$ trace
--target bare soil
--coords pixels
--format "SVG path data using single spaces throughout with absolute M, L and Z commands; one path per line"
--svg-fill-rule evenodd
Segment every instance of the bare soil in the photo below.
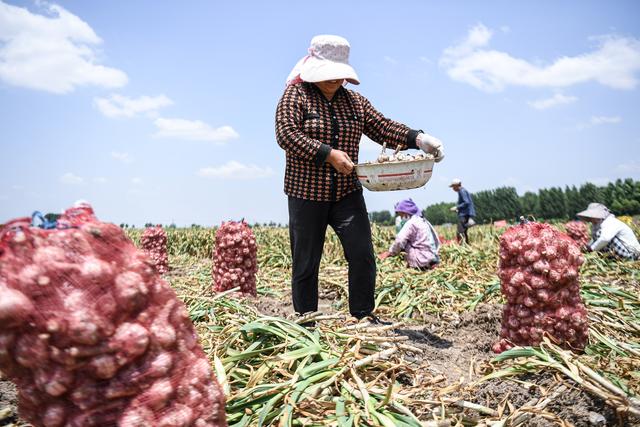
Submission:
M 570 381 L 564 381 L 565 388 L 545 405 L 543 409 L 547 414 L 547 418 L 541 415 L 535 415 L 525 421 L 524 425 L 534 427 L 549 427 L 559 425 L 560 420 L 577 427 L 586 426 L 640 426 L 640 420 L 617 415 L 615 410 L 599 397 L 588 394 L 576 386 Z M 550 394 L 553 389 L 558 386 L 558 382 L 551 373 L 532 375 L 528 374 L 520 376 L 512 380 L 506 379 L 495 379 L 487 381 L 481 384 L 470 397 L 474 402 L 494 409 L 503 408 L 505 414 L 509 414 L 509 404 L 518 409 L 524 406 L 534 406 Z
M 19 422 L 19 418 L 17 414 L 17 391 L 15 385 L 11 382 L 0 377 L 0 426 L 8 426 L 16 424 Z
M 479 304 L 474 311 L 466 312 L 461 315 L 453 313 L 444 318 L 433 316 L 426 316 L 423 325 L 406 327 L 395 330 L 396 334 L 408 336 L 410 340 L 410 344 L 421 349 L 423 354 L 417 356 L 413 362 L 425 366 L 434 376 L 443 375 L 446 383 L 458 382 L 461 378 L 469 380 L 474 376 L 475 366 L 494 357 L 490 347 L 497 339 L 500 327 L 501 317 L 501 307 L 494 304 Z

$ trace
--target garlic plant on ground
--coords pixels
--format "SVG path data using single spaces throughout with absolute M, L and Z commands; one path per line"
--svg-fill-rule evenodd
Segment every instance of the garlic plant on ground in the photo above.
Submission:
M 248 425 L 311 425 L 416 425 L 415 417 L 424 425 L 525 425 L 535 417 L 560 422 L 551 408 L 558 397 L 573 389 L 605 402 L 612 411 L 618 411 L 621 422 L 634 422 L 640 388 L 640 262 L 619 262 L 588 253 L 581 268 L 580 291 L 589 319 L 589 340 L 582 354 L 570 353 L 547 340 L 539 347 L 516 347 L 487 362 L 472 363 L 466 376 L 451 383 L 429 373 L 430 360 L 420 353 L 426 346 L 415 343 L 406 331 L 425 327 L 426 319 L 440 319 L 445 323 L 484 304 L 503 304 L 497 272 L 499 230 L 479 225 L 470 230 L 472 246 L 447 245 L 442 248 L 442 265 L 429 272 L 408 271 L 398 257 L 379 263 L 376 296 L 377 312 L 383 317 L 405 325 L 390 329 L 354 330 L 345 310 L 347 269 L 337 237 L 329 231 L 320 273 L 321 290 L 335 296 L 330 314 L 324 312 L 315 329 L 304 329 L 290 319 L 260 314 L 255 308 L 260 300 L 288 302 L 290 274 L 290 260 L 287 229 L 277 228 L 253 228 L 258 244 L 257 298 L 233 298 L 228 294 L 210 294 L 210 242 L 203 236 L 212 236 L 212 230 L 185 230 L 185 235 L 169 232 L 169 247 L 189 247 L 185 254 L 173 253 L 171 264 L 177 266 L 168 278 L 181 298 L 186 302 L 211 363 L 214 367 L 228 395 L 227 413 L 231 424 Z M 527 405 L 512 403 L 508 394 L 504 400 L 489 402 L 477 400 L 478 393 L 494 380 L 534 387 L 542 394 Z M 372 227 L 375 251 L 384 251 L 395 234 L 391 227 Z M 453 237 L 455 230 L 438 227 L 438 233 L 448 238 Z M 499 325 L 494 332 L 496 341 L 499 334 Z M 543 377 L 547 383 L 535 384 Z

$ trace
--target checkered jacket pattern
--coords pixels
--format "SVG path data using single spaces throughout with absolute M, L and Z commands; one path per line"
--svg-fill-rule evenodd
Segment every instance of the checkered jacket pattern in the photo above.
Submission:
M 284 192 L 292 197 L 315 201 L 337 201 L 354 191 L 362 189 L 354 170 L 348 177 L 341 174 L 325 161 L 332 148 L 346 152 L 354 163 L 358 162 L 359 144 L 363 133 L 379 144 L 386 142 L 389 148 L 416 148 L 415 139 L 419 131 L 413 130 L 402 124 L 386 118 L 374 108 L 366 98 L 358 93 L 341 87 L 329 102 L 315 85 L 308 83 L 302 83 L 288 86 L 278 104 L 276 114 L 276 138 L 279 145 L 286 153 L 286 163 Z
M 634 251 L 627 248 L 624 244 L 618 237 L 614 237 L 610 242 L 605 248 L 604 251 L 613 253 L 616 256 L 624 259 L 635 260 L 640 258 L 640 254 L 639 254 Z M 601 230 L 597 230 L 595 234 L 595 239 L 600 238 Z

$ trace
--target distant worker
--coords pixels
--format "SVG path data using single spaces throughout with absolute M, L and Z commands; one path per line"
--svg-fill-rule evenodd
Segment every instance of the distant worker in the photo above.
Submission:
M 626 224 L 615 217 L 604 204 L 597 203 L 590 203 L 586 210 L 576 214 L 579 218 L 588 222 L 592 223 L 592 241 L 582 249 L 589 252 L 594 251 L 606 253 L 610 253 L 622 259 L 635 260 L 640 259 L 640 243 L 631 228 Z
M 409 267 L 425 270 L 431 269 L 440 262 L 439 257 L 440 242 L 437 233 L 431 224 L 422 215 L 421 211 L 411 199 L 406 199 L 396 204 L 395 209 L 396 213 L 404 222 L 389 250 L 380 254 L 379 258 L 383 260 L 390 256 L 398 255 L 401 251 L 405 251 L 405 259 Z
M 476 215 L 474 204 L 470 194 L 462 185 L 461 180 L 456 178 L 452 180 L 450 186 L 454 191 L 458 193 L 458 200 L 457 205 L 452 207 L 451 210 L 457 212 L 458 219 L 457 230 L 457 234 L 456 238 L 458 243 L 469 242 L 467 232 L 469 228 L 475 224 L 474 218 Z

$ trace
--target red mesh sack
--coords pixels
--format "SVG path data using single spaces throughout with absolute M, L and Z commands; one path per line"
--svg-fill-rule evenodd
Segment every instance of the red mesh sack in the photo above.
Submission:
M 590 240 L 588 231 L 587 226 L 584 222 L 580 221 L 571 221 L 565 224 L 566 233 L 570 237 L 580 246 L 586 245 Z
M 20 415 L 35 426 L 53 427 L 106 426 L 186 426 L 209 427 L 226 426 L 223 395 L 215 379 L 184 305 L 166 282 L 161 279 L 146 256 L 133 245 L 118 226 L 98 221 L 87 206 L 65 211 L 59 223 L 64 229 L 44 230 L 30 226 L 28 218 L 15 220 L 0 227 L 0 371 L 18 386 Z
M 165 230 L 160 225 L 155 227 L 147 227 L 142 234 L 140 242 L 142 248 L 151 260 L 155 266 L 157 271 L 161 274 L 168 272 L 167 237 Z
M 213 282 L 213 290 L 217 292 L 225 291 L 239 286 L 242 293 L 256 296 L 257 251 L 255 236 L 247 223 L 243 221 L 238 222 L 231 221 L 223 223 L 216 232 L 216 241 L 213 256 L 213 266 L 212 270 Z
M 499 353 L 516 345 L 538 345 L 545 334 L 552 336 L 562 346 L 579 350 L 584 349 L 588 338 L 587 312 L 581 297 L 578 278 L 580 266 L 584 260 L 579 248 L 572 239 L 547 224 L 532 222 L 509 228 L 500 238 L 500 255 L 498 275 L 501 281 L 501 290 L 507 301 L 503 309 L 502 325 L 500 335 L 502 339 L 493 346 L 494 351 Z

